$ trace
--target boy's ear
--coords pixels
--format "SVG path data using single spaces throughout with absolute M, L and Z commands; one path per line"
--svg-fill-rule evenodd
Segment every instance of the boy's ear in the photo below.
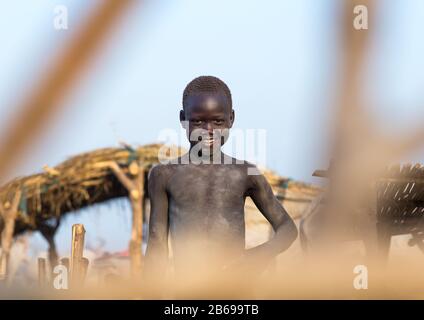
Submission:
M 230 119 L 231 123 L 231 127 L 232 127 L 235 119 L 235 113 L 233 109 L 231 112 Z
M 186 121 L 185 112 L 184 110 L 180 110 L 179 119 L 180 117 L 180 122 L 182 126 L 185 130 L 186 127 L 185 126 Z

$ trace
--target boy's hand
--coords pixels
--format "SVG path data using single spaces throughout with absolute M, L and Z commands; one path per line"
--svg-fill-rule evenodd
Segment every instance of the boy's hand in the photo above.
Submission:
M 268 265 L 272 258 L 272 256 L 266 255 L 260 250 L 256 250 L 260 247 L 256 247 L 245 251 L 242 255 L 232 261 L 228 264 L 223 267 L 224 272 L 236 273 L 245 274 L 243 275 L 250 274 L 254 274 L 258 275 L 264 271 Z

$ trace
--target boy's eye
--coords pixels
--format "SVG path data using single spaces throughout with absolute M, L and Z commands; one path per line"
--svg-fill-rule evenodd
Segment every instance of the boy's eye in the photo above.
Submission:
M 225 122 L 222 120 L 216 120 L 214 121 L 216 125 L 221 125 Z
M 199 125 L 203 122 L 200 120 L 192 120 L 192 123 L 195 125 Z

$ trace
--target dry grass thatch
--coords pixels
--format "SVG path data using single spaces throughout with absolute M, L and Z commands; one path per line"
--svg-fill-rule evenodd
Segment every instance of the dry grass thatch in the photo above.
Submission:
M 424 228 L 424 167 L 419 164 L 412 165 L 410 164 L 394 165 L 387 169 L 383 177 L 377 183 L 377 197 L 378 201 L 377 214 L 378 220 L 390 226 L 394 233 L 408 233 L 415 230 Z
M 10 204 L 16 192 L 20 189 L 22 194 L 15 226 L 15 235 L 27 230 L 36 230 L 42 224 L 52 219 L 58 219 L 66 213 L 78 210 L 89 206 L 116 198 L 127 196 L 128 192 L 109 169 L 98 165 L 104 162 L 115 161 L 125 173 L 130 174 L 129 166 L 135 160 L 146 173 L 152 165 L 158 163 L 158 155 L 161 145 L 157 144 L 151 144 L 134 149 L 128 146 L 120 148 L 106 148 L 84 153 L 69 159 L 55 167 L 44 167 L 44 172 L 12 180 L 0 189 L 0 199 L 6 207 Z M 181 151 L 177 148 L 173 152 Z
M 376 212 L 377 223 L 384 226 L 389 229 L 391 234 L 405 234 L 424 231 L 424 167 L 420 164 L 408 164 L 397 164 L 390 166 L 383 170 L 375 180 L 375 189 L 368 188 L 369 192 L 375 192 L 376 201 L 377 207 L 375 208 Z M 314 175 L 320 177 L 330 177 L 329 171 L 321 170 L 316 170 Z

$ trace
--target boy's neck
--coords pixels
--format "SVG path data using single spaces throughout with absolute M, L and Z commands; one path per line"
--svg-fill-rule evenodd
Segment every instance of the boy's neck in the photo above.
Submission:
M 220 164 L 224 163 L 224 159 L 225 155 L 222 151 L 220 146 L 217 150 L 209 149 L 208 153 L 203 155 L 201 150 L 197 152 L 193 150 L 194 146 L 193 144 L 190 148 L 189 153 L 189 158 L 191 163 L 198 163 L 199 161 L 211 164 Z M 196 153 L 198 154 L 196 157 Z

